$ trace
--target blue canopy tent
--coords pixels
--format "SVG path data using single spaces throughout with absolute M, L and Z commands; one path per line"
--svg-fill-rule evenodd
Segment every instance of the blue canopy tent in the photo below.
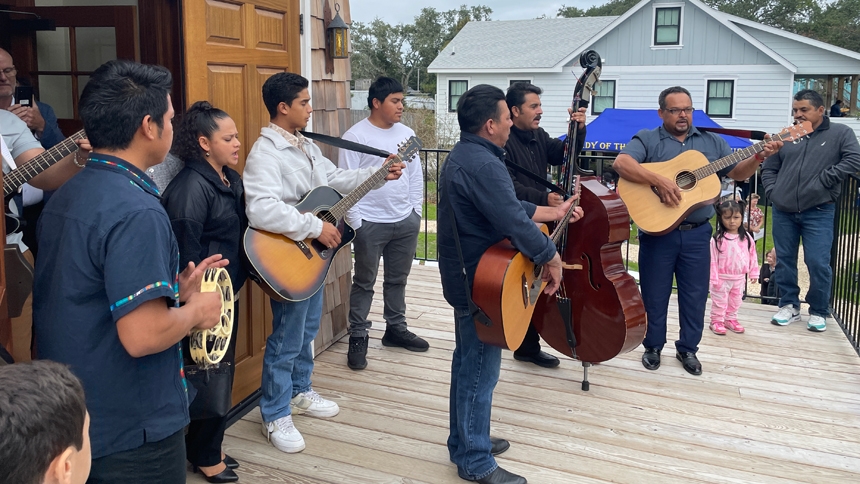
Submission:
M 588 124 L 584 149 L 588 151 L 598 151 L 619 152 L 633 137 L 640 129 L 652 129 L 661 125 L 662 121 L 659 117 L 656 110 L 641 110 L 606 108 L 598 117 Z M 695 110 L 693 116 L 693 125 L 699 127 L 722 127 L 700 110 Z M 746 139 L 725 135 L 720 135 L 726 140 L 731 148 L 735 151 L 749 146 L 753 143 Z

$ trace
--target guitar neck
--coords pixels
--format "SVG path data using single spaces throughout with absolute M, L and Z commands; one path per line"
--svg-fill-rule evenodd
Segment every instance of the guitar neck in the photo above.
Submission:
M 4 176 L 3 180 L 4 186 L 4 198 L 9 196 L 16 192 L 24 184 L 49 168 L 65 157 L 77 151 L 78 147 L 75 141 L 87 137 L 82 129 L 70 137 L 41 154 L 26 162 L 14 170 Z
M 571 205 L 563 218 L 559 221 L 550 237 L 554 244 L 558 245 L 558 244 L 561 239 L 562 235 L 566 233 L 569 221 L 573 213 L 580 203 L 580 199 L 577 197 L 575 201 Z M 581 194 L 581 176 L 576 175 L 575 181 L 574 196 Z
M 400 155 L 387 161 L 375 172 L 357 187 L 333 206 L 331 207 L 330 212 L 336 220 L 340 220 L 345 216 L 346 212 L 385 178 L 388 174 L 388 170 L 394 163 L 398 163 L 402 161 Z
M 702 179 L 730 166 L 742 161 L 764 150 L 764 147 L 768 141 L 761 141 L 748 147 L 735 152 L 728 156 L 719 159 L 714 162 L 693 171 L 696 179 Z M 773 135 L 771 141 L 781 141 L 793 138 L 790 133 Z

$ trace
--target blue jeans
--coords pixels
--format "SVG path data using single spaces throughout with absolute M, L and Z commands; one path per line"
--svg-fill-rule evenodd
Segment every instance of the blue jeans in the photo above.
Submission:
M 705 311 L 709 288 L 711 225 L 706 223 L 691 230 L 682 231 L 677 229 L 661 236 L 656 236 L 640 233 L 640 250 L 639 254 L 640 288 L 648 322 L 643 347 L 661 350 L 666 342 L 668 307 L 674 278 L 677 284 L 680 331 L 679 339 L 675 343 L 676 351 L 696 353 L 702 337 Z
M 324 289 L 320 289 L 315 295 L 306 300 L 298 302 L 279 302 L 272 299 L 273 321 L 272 334 L 268 337 L 264 355 L 264 362 L 261 387 L 262 391 L 260 407 L 264 422 L 272 422 L 282 417 L 290 415 L 290 400 L 297 394 L 308 391 L 311 387 L 310 377 L 314 366 L 311 344 L 319 331 Z
M 791 305 L 796 308 L 800 307 L 798 280 L 798 249 L 801 238 L 804 249 L 804 259 L 810 275 L 810 286 L 806 296 L 810 314 L 825 317 L 830 316 L 829 303 L 832 280 L 832 272 L 830 261 L 834 232 L 835 204 L 829 203 L 811 208 L 799 213 L 784 212 L 774 208 L 772 224 L 773 238 L 777 256 L 777 270 L 773 277 L 781 293 L 779 306 Z
M 450 394 L 450 433 L 447 443 L 450 459 L 458 468 L 458 474 L 462 479 L 475 480 L 486 477 L 498 467 L 491 453 L 490 430 L 490 420 L 493 392 L 499 377 L 501 357 L 501 348 L 484 344 L 478 339 L 474 323 L 467 309 L 455 309 L 455 346 L 452 362 Z

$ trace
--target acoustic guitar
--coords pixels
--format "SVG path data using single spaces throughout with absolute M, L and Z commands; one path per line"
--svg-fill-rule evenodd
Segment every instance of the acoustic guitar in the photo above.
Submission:
M 344 220 L 347 211 L 386 177 L 392 164 L 413 158 L 423 146 L 419 138 L 413 136 L 399 145 L 398 153 L 345 197 L 329 186 L 317 187 L 306 194 L 295 207 L 300 213 L 309 213 L 337 227 L 341 234 L 341 243 L 336 247 L 329 249 L 315 239 L 295 241 L 283 235 L 259 230 L 249 227 L 244 234 L 244 247 L 253 275 L 266 294 L 279 301 L 297 302 L 310 298 L 321 288 L 333 260 L 339 250 L 344 246 L 348 246 L 355 237 L 355 231 Z
M 626 205 L 632 219 L 643 232 L 653 235 L 663 235 L 675 229 L 690 213 L 703 206 L 714 203 L 720 195 L 721 185 L 717 172 L 763 151 L 766 141 L 762 141 L 710 163 L 702 153 L 694 150 L 689 150 L 666 162 L 644 163 L 640 165 L 644 169 L 656 173 L 674 181 L 681 191 L 681 200 L 678 206 L 674 207 L 664 204 L 656 188 L 646 184 L 632 182 L 622 178 L 618 181 L 617 192 Z M 785 128 L 780 134 L 771 136 L 773 141 L 791 141 L 798 140 L 813 131 L 809 121 Z
M 544 266 L 536 264 L 514 247 L 507 238 L 486 250 L 478 263 L 473 283 L 472 298 L 475 303 L 489 318 L 492 324 L 488 325 L 476 320 L 475 324 L 478 337 L 484 343 L 512 350 L 516 350 L 522 344 L 538 300 L 547 283 L 542 280 Z M 557 244 L 575 209 L 579 205 L 580 183 L 577 176 L 573 195 L 578 197 L 550 236 L 546 225 L 541 225 L 540 230 L 551 238 L 554 244 Z
M 74 141 L 86 138 L 85 130 L 80 130 L 67 139 L 24 163 L 3 177 L 4 199 L 7 205 L 6 216 L 6 235 L 20 231 L 21 221 L 19 217 L 8 210 L 8 200 L 17 192 L 20 187 L 64 158 L 78 150 L 78 146 Z

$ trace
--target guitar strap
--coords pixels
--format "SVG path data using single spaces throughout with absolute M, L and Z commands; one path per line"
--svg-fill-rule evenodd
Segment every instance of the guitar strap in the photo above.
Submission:
M 560 187 L 550 182 L 544 177 L 542 177 L 506 159 L 504 161 L 507 166 L 531 179 L 541 185 L 547 188 L 551 191 L 562 195 L 566 199 L 568 198 L 568 194 Z
M 341 148 L 366 154 L 375 155 L 383 158 L 387 158 L 391 155 L 386 151 L 340 138 L 306 131 L 298 130 L 302 135 L 325 144 Z
M 475 304 L 471 296 L 471 288 L 469 282 L 463 255 L 455 216 L 453 209 L 448 201 L 449 210 L 454 236 L 456 246 L 461 266 L 463 283 L 471 317 L 476 321 L 488 327 L 492 327 L 494 325 L 488 315 Z
M 763 131 L 747 130 L 711 127 L 703 127 L 695 126 L 700 131 L 711 132 L 755 140 L 764 140 L 766 133 Z

